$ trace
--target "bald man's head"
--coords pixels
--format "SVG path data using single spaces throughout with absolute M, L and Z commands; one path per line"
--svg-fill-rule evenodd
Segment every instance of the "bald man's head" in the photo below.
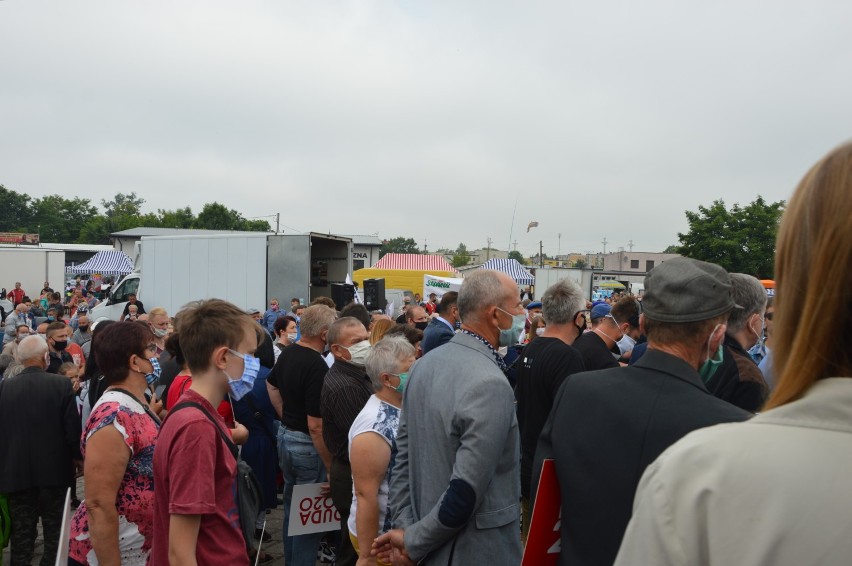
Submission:
M 38 367 L 42 369 L 47 367 L 48 346 L 46 340 L 40 336 L 28 336 L 21 341 L 17 346 L 16 357 L 18 363 L 25 367 Z

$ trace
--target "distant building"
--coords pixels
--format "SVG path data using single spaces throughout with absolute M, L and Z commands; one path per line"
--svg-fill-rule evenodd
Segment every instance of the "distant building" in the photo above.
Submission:
M 623 250 L 603 255 L 603 270 L 608 271 L 645 274 L 656 266 L 663 262 L 676 257 L 680 257 L 679 254 L 675 254 L 652 252 L 631 252 Z
M 353 242 L 352 255 L 352 259 L 353 271 L 373 266 L 380 260 L 380 249 L 383 241 L 374 235 L 347 235 L 342 237 L 350 238 Z

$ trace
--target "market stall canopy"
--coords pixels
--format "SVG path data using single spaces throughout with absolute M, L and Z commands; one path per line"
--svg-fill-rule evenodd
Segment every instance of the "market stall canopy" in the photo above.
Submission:
M 388 253 L 377 262 L 373 267 L 374 269 L 395 270 L 410 270 L 425 271 L 430 273 L 437 272 L 445 272 L 458 273 L 444 257 L 439 255 L 421 254 L 406 254 Z
M 619 289 L 623 289 L 626 287 L 621 282 L 613 280 L 603 280 L 605 281 L 600 281 L 595 284 L 596 287 L 603 288 Z
M 125 275 L 131 273 L 133 269 L 133 264 L 129 257 L 123 252 L 115 250 L 97 252 L 92 258 L 78 265 L 67 268 L 66 271 L 72 274 L 89 274 L 98 273 L 104 275 Z
M 491 258 L 482 265 L 481 269 L 486 269 L 498 271 L 506 274 L 516 281 L 517 285 L 531 285 L 535 284 L 535 277 L 528 271 L 515 259 L 511 259 Z

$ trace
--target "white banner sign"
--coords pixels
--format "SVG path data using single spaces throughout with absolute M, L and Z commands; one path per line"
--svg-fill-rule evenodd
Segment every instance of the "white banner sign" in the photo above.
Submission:
M 458 292 L 464 280 L 461 278 L 451 278 L 441 277 L 425 274 L 423 292 L 422 296 L 424 301 L 428 300 L 430 293 L 435 293 L 439 300 L 445 292 L 453 291 Z
M 314 484 L 294 485 L 290 512 L 288 536 L 292 536 L 313 533 L 339 530 L 341 517 L 334 505 L 330 496 L 322 496 L 321 491 L 322 484 Z

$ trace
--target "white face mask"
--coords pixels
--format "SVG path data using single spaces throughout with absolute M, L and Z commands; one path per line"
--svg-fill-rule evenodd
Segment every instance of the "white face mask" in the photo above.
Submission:
M 633 338 L 626 334 L 624 334 L 621 340 L 618 341 L 617 344 L 622 355 L 626 354 L 628 352 L 632 351 L 635 346 L 636 342 Z
M 348 347 L 344 347 L 349 353 L 351 358 L 349 361 L 355 365 L 364 366 L 367 357 L 372 349 L 369 340 L 364 340 Z
M 545 327 L 538 327 L 535 332 L 537 336 L 542 336 L 544 333 L 546 329 Z

